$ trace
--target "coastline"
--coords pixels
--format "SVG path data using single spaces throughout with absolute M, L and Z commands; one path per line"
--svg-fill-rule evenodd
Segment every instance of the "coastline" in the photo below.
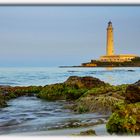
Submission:
M 139 68 L 140 66 L 98 66 L 94 67 L 90 66 L 58 66 L 58 68 L 124 68 L 122 67 L 127 68 Z
M 121 132 L 129 133 L 139 134 L 139 113 L 140 107 L 139 103 L 140 101 L 139 94 L 140 90 L 139 85 L 140 87 L 140 80 L 133 84 L 124 84 L 115 86 L 105 82 L 97 78 L 89 76 L 79 77 L 81 76 L 70 76 L 65 82 L 61 83 L 52 84 L 44 86 L 33 86 L 23 87 L 15 86 L 17 87 L 5 86 L 1 87 L 1 98 L 0 102 L 2 108 L 7 107 L 7 102 L 12 99 L 15 99 L 19 97 L 36 97 L 36 100 L 41 99 L 39 100 L 45 102 L 45 100 L 52 103 L 58 101 L 63 100 L 68 103 L 64 108 L 79 114 L 92 113 L 97 113 L 104 115 L 108 115 L 110 116 L 107 122 L 103 120 L 97 119 L 97 122 L 92 122 L 88 123 L 88 120 L 86 123 L 82 123 L 82 121 L 73 121 L 61 127 L 58 126 L 59 130 L 40 131 L 36 132 L 27 133 L 27 135 L 31 135 L 35 133 L 39 135 L 50 135 L 55 133 L 63 135 L 67 135 L 80 132 L 82 130 L 92 129 L 96 129 L 95 124 L 99 128 L 101 135 L 108 131 L 110 134 L 115 133 L 116 135 Z M 62 113 L 58 108 L 57 112 Z M 126 114 L 122 112 L 127 110 Z M 132 115 L 135 115 L 134 119 Z M 26 131 L 23 135 L 26 135 Z M 131 127 L 128 126 L 131 124 Z M 116 121 L 116 117 L 118 117 L 117 119 Z M 19 135 L 21 134 L 19 131 Z
M 58 68 L 115 68 L 119 67 L 124 68 L 122 67 L 130 68 L 128 67 L 132 68 L 130 67 L 135 68 L 139 68 L 140 66 L 58 66 Z

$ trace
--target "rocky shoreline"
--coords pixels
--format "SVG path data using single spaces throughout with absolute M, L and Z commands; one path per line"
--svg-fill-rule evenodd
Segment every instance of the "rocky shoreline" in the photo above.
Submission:
M 102 114 L 110 116 L 107 122 L 101 121 L 96 124 L 102 124 L 106 123 L 106 127 L 107 131 L 111 134 L 122 135 L 139 135 L 140 133 L 140 80 L 133 84 L 130 84 L 114 86 L 104 82 L 97 78 L 86 76 L 87 77 L 70 76 L 66 81 L 62 83 L 58 83 L 44 86 L 38 86 L 18 87 L 4 86 L 0 86 L 0 107 L 6 107 L 9 100 L 23 96 L 35 96 L 38 98 L 49 101 L 64 100 L 73 103 L 66 106 L 65 107 L 77 113 L 95 113 Z M 67 127 L 72 128 L 78 128 L 84 126 L 86 126 L 81 123 L 72 123 Z M 91 135 L 95 132 L 87 129 L 86 132 L 81 132 L 80 135 Z M 89 124 L 89 128 L 93 124 Z M 68 126 L 64 126 L 63 129 Z

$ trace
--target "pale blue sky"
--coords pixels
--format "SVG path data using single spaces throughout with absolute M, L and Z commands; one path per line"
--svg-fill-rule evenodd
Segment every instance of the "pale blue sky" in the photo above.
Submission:
M 77 7 L 67 6 L 44 6 L 40 7 L 28 6 L 29 7 L 19 6 L 14 7 L 6 6 L 1 6 L 0 9 L 0 66 L 49 66 L 72 65 L 79 65 L 80 63 L 89 61 L 92 59 L 97 59 L 101 55 L 105 55 L 106 39 L 106 31 L 107 23 L 110 19 L 113 23 L 114 31 L 114 39 L 115 53 L 132 53 L 140 55 L 140 7 L 138 6 L 133 7 L 121 6 L 81 6 Z

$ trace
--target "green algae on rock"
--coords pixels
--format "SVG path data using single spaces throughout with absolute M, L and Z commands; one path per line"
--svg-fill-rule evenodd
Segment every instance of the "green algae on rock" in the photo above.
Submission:
M 78 135 L 85 136 L 96 136 L 96 134 L 95 130 L 91 129 L 88 130 L 80 132 L 80 134 Z
M 6 100 L 4 98 L 0 93 L 0 108 L 8 106 L 7 105 Z
M 100 95 L 103 94 L 115 95 L 113 94 L 117 95 L 116 94 L 119 96 L 124 96 L 126 89 L 128 86 L 127 84 L 126 84 L 115 86 L 107 84 L 103 85 L 105 86 L 96 87 L 92 88 L 86 92 L 83 96 L 91 96 L 89 95 L 94 96 Z
M 97 78 L 89 77 L 86 76 L 86 77 L 71 76 L 63 83 L 49 85 L 43 88 L 43 90 L 36 96 L 43 99 L 52 100 L 60 100 L 64 99 L 71 100 L 75 100 L 81 97 L 87 90 L 92 88 L 95 87 L 100 87 L 104 85 L 106 85 L 107 84 Z
M 43 87 L 39 86 L 34 86 L 22 87 L 16 86 L 18 87 L 4 86 L 0 86 L 0 107 L 5 107 L 7 106 L 7 102 L 8 100 L 16 98 L 22 96 L 34 96 L 34 94 L 36 94 L 41 91 Z
M 76 86 L 80 88 L 83 88 L 90 89 L 94 87 L 99 87 L 104 86 L 107 84 L 105 83 L 99 79 L 94 77 L 87 76 L 83 77 L 75 76 L 70 76 L 65 82 L 67 85 L 72 86 L 72 85 Z
M 119 102 L 123 102 L 124 98 L 125 90 L 126 89 L 128 85 L 110 86 L 112 85 L 105 84 L 107 85 L 95 88 L 90 89 L 86 92 L 76 101 L 76 105 L 74 105 L 74 109 L 75 111 L 80 113 L 91 112 L 97 112 L 103 114 L 109 114 L 114 111 L 115 104 Z
M 59 83 L 61 84 L 57 84 L 49 85 L 43 88 L 43 89 L 38 95 L 37 93 L 37 97 L 48 100 L 73 100 L 77 99 L 83 94 L 87 91 L 87 89 L 75 87 L 73 86 L 74 87 L 68 86 L 68 85 L 64 83 Z
M 107 131 L 111 133 L 122 134 L 129 135 L 127 134 L 136 135 L 140 135 L 140 80 L 135 83 L 130 85 L 127 87 L 124 95 L 125 97 L 124 103 L 116 104 L 116 107 L 114 108 L 114 112 L 110 117 L 108 122 L 106 126 L 107 127 Z
M 115 104 L 119 102 L 122 102 L 122 100 L 111 96 L 101 95 L 100 96 L 94 97 L 84 97 L 80 99 L 77 103 L 77 105 L 74 110 L 80 113 L 91 112 L 96 112 L 102 114 L 111 114 L 111 113 L 113 109 Z
M 119 105 L 117 110 L 111 115 L 108 122 L 106 126 L 108 132 L 112 133 L 111 134 L 115 133 L 116 134 L 122 134 L 126 135 L 131 134 L 135 135 L 140 134 L 140 103 L 128 104 L 124 103 L 124 104 Z
M 140 86 L 134 85 L 129 85 L 126 90 L 125 96 L 125 100 L 129 103 L 131 103 L 140 102 Z

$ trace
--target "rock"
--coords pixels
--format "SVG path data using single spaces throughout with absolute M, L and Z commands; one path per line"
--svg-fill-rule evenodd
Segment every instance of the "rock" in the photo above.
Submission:
M 136 85 L 140 84 L 140 82 L 135 83 L 134 85 L 130 85 L 126 88 L 125 99 L 127 102 L 133 103 L 140 102 L 140 87 Z
M 105 83 L 97 78 L 92 77 L 88 76 L 82 77 L 74 76 L 70 76 L 65 82 L 66 84 L 71 85 L 78 86 L 80 88 L 86 88 L 90 89 L 94 87 L 99 87 L 107 84 L 105 84 Z
M 4 89 L 9 88 L 12 86 L 6 85 L 0 85 L 0 89 Z
M 108 132 L 112 134 L 115 133 L 115 134 L 126 135 L 140 135 L 140 103 L 132 103 L 130 104 L 123 104 L 120 106 L 119 104 L 119 108 L 116 110 L 115 111 L 110 117 L 107 123 L 106 127 Z
M 0 92 L 0 108 L 4 107 L 8 106 L 7 105 L 6 101 L 4 97 Z
M 100 96 L 90 96 L 82 97 L 77 101 L 75 106 L 74 107 L 74 111 L 80 113 L 90 112 L 91 113 L 95 113 L 95 112 L 100 114 L 109 115 L 111 114 L 113 109 L 114 109 L 115 104 L 119 102 L 123 102 L 123 100 L 121 99 L 119 99 L 115 97 L 103 95 L 98 95 Z
M 88 76 L 86 77 L 70 76 L 64 83 L 60 83 L 49 85 L 43 88 L 39 94 L 38 93 L 37 97 L 48 100 L 75 100 L 79 98 L 90 89 L 94 87 L 98 88 L 96 87 L 106 86 L 107 84 L 97 78 L 89 77 Z
M 135 83 L 132 85 L 140 86 L 140 80 Z
M 96 135 L 96 134 L 95 130 L 91 129 L 88 130 L 80 132 L 80 135 L 84 136 L 89 135 L 97 136 Z
M 130 72 L 134 72 L 136 70 L 127 70 Z

